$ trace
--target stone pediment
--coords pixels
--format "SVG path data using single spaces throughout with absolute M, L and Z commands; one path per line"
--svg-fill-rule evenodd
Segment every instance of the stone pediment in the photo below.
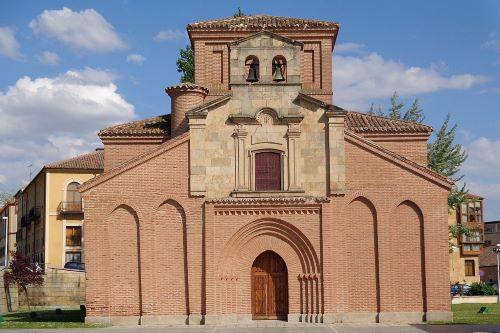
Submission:
M 264 46 L 269 47 L 282 47 L 286 45 L 293 46 L 299 46 L 301 50 L 303 47 L 303 43 L 297 41 L 281 35 L 268 31 L 264 30 L 255 34 L 245 37 L 229 43 L 230 46 L 245 47 L 260 47 Z

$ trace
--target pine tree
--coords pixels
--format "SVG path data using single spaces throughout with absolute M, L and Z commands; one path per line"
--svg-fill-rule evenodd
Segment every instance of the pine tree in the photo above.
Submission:
M 460 144 L 454 143 L 457 126 L 457 124 L 450 128 L 448 127 L 451 115 L 448 113 L 444 123 L 436 134 L 436 138 L 434 142 L 428 144 L 428 167 L 433 170 L 451 179 L 456 182 L 460 181 L 463 177 L 463 175 L 457 175 L 463 162 L 467 159 L 467 155 Z M 450 208 L 453 208 L 466 200 L 467 192 L 465 184 L 459 189 L 455 184 L 448 198 L 448 204 Z
M 391 107 L 389 108 L 389 112 L 388 117 L 392 118 L 393 119 L 401 119 L 401 111 L 404 106 L 404 104 L 399 102 L 398 100 L 399 96 L 396 91 L 391 97 L 390 102 L 391 100 Z
M 243 12 L 240 7 L 238 7 L 236 13 L 232 16 L 235 18 L 239 17 L 243 17 L 246 16 Z
M 418 98 L 415 98 L 415 99 L 412 105 L 406 112 L 403 117 L 403 120 L 416 123 L 422 123 L 425 118 L 423 111 L 420 107 Z
M 376 109 L 373 102 L 372 102 L 370 107 L 367 113 L 371 115 L 380 116 L 384 116 L 384 113 L 381 108 L 380 103 Z
M 194 57 L 194 52 L 191 46 L 189 44 L 185 49 L 181 49 L 180 52 L 179 57 L 176 63 L 178 72 L 182 73 L 181 82 L 190 82 L 194 83 L 195 81 L 194 72 L 195 74 Z

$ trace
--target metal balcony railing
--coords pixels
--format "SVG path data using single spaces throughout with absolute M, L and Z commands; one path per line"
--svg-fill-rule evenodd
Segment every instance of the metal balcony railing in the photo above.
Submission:
M 58 211 L 60 214 L 67 213 L 83 213 L 83 209 L 82 202 L 80 201 L 62 201 L 58 206 Z

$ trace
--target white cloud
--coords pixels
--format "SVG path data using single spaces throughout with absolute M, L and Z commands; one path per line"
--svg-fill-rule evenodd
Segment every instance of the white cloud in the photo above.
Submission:
M 37 58 L 40 63 L 45 64 L 50 66 L 54 66 L 59 64 L 60 57 L 59 59 L 59 57 L 56 53 L 48 51 L 43 51 Z
M 157 41 L 167 41 L 181 39 L 186 37 L 186 33 L 182 31 L 178 30 L 173 30 L 169 29 L 169 30 L 160 31 L 153 39 Z
M 146 59 L 145 57 L 139 54 L 129 54 L 126 59 L 126 61 L 130 63 L 131 62 L 138 64 L 142 64 Z
M 349 52 L 354 53 L 358 53 L 362 52 L 365 47 L 365 45 L 356 43 L 349 42 L 347 43 L 341 43 L 336 45 L 334 49 L 335 52 L 343 52 L 347 53 Z
M 76 49 L 91 52 L 109 52 L 125 48 L 126 44 L 120 38 L 115 31 L 114 27 L 101 15 L 93 9 L 83 10 L 79 12 L 75 12 L 65 7 L 60 10 L 44 10 L 42 14 L 30 22 L 29 26 L 36 34 L 48 37 L 53 37 L 66 44 Z
M 86 68 L 82 70 L 72 70 L 55 77 L 42 77 L 38 78 L 22 77 L 4 92 L 0 92 L 0 146 L 3 156 L 0 160 L 0 174 L 5 176 L 7 180 L 3 187 L 13 191 L 28 179 L 27 165 L 32 164 L 35 172 L 44 164 L 73 156 L 91 150 L 100 145 L 96 132 L 100 129 L 114 124 L 129 121 L 136 117 L 134 106 L 129 103 L 120 95 L 114 82 L 116 76 L 107 71 Z
M 498 35 L 499 34 L 492 32 L 494 33 L 490 33 L 489 38 L 489 40 L 485 42 L 482 46 L 485 48 L 488 48 L 496 51 L 500 51 L 500 39 Z
M 464 172 L 468 175 L 483 177 L 487 177 L 500 179 L 500 140 L 496 141 L 484 137 L 480 137 L 464 147 L 468 155 L 468 157 L 462 168 Z
M 363 57 L 345 56 L 337 56 L 333 58 L 335 63 L 333 76 L 335 90 L 334 101 L 336 105 L 354 108 L 364 106 L 374 99 L 390 97 L 395 90 L 402 96 L 434 92 L 445 89 L 467 89 L 473 86 L 487 81 L 487 77 L 472 74 L 446 75 L 436 66 L 424 67 L 408 66 L 400 62 L 385 59 L 377 53 L 371 53 Z
M 20 51 L 20 46 L 15 38 L 14 33 L 11 28 L 5 27 L 0 27 L 0 55 L 16 60 L 21 60 L 23 57 Z

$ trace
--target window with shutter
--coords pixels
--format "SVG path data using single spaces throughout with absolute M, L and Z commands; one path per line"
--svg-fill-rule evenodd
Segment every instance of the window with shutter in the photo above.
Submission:
M 281 191 L 281 157 L 280 153 L 268 152 L 255 153 L 255 191 Z

